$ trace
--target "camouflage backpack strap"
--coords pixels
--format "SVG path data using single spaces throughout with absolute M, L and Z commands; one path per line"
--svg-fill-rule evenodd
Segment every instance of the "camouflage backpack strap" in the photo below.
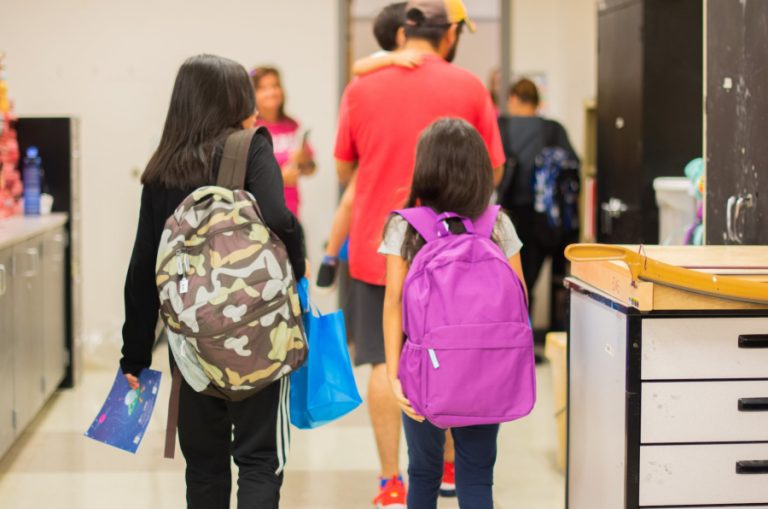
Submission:
M 239 130 L 228 136 L 225 145 L 219 169 L 217 181 L 217 186 L 233 190 L 244 189 L 245 185 L 245 179 L 247 168 L 249 151 L 253 137 L 261 128 Z

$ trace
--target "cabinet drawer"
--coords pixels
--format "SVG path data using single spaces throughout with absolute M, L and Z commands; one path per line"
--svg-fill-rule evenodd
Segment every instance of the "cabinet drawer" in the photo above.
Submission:
M 641 442 L 645 444 L 660 443 L 727 442 L 768 441 L 768 381 L 729 382 L 716 381 L 712 382 L 686 382 L 644 383 L 642 387 Z
M 659 506 L 735 504 L 768 504 L 768 467 L 765 473 L 737 474 L 737 462 L 768 460 L 768 444 L 729 444 L 724 445 L 660 446 L 644 446 L 640 448 L 640 506 Z
M 642 324 L 642 380 L 649 380 L 752 378 L 768 378 L 768 317 L 762 318 L 692 318 L 670 319 L 643 319 Z

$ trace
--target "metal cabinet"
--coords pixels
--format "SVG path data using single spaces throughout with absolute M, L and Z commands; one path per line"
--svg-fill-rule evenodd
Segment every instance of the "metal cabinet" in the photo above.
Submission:
M 768 230 L 765 226 L 768 221 L 768 146 L 765 142 L 765 132 L 768 125 L 768 88 L 766 84 L 766 66 L 768 62 L 768 2 L 760 0 L 744 0 L 737 2 L 707 0 L 707 10 L 706 145 L 707 149 L 706 168 L 706 244 L 724 244 L 764 245 L 768 243 Z
M 58 388 L 65 376 L 66 367 L 68 363 L 66 347 L 65 284 L 65 257 L 67 238 L 65 231 L 62 227 L 46 234 L 43 241 L 42 262 L 42 275 L 44 286 L 42 303 L 44 316 L 43 333 L 44 347 L 42 351 L 43 359 L 43 390 L 46 396 L 50 394 Z
M 21 430 L 29 424 L 45 401 L 44 363 L 42 354 L 44 350 L 43 329 L 45 313 L 42 306 L 44 289 L 42 260 L 43 238 L 38 237 L 14 246 L 13 254 L 14 258 L 13 286 L 14 296 L 13 357 L 14 391 L 14 399 L 16 422 L 16 429 Z
M 0 385 L 0 457 L 10 446 L 15 434 L 13 422 L 14 396 L 14 381 L 11 375 L 14 369 L 13 358 L 13 287 L 11 278 L 13 258 L 13 249 L 0 250 L 0 373 L 5 374 Z
M 2 229 L 0 256 L 0 458 L 7 452 L 13 442 L 34 419 L 47 400 L 66 380 L 70 357 L 67 345 L 68 321 L 67 305 L 68 277 L 68 240 L 66 225 L 58 214 L 46 218 L 12 218 Z

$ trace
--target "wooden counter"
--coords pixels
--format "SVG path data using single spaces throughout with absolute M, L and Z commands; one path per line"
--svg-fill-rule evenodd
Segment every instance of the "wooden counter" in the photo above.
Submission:
M 572 264 L 571 270 L 574 277 L 607 294 L 622 304 L 636 308 L 641 311 L 666 310 L 739 309 L 768 309 L 767 306 L 720 299 L 681 290 L 650 282 L 640 281 L 633 284 L 628 267 L 620 262 L 577 262 Z M 668 264 L 712 274 L 734 276 L 766 283 L 766 292 L 768 296 L 768 247 L 764 246 L 643 246 L 627 246 L 652 258 Z

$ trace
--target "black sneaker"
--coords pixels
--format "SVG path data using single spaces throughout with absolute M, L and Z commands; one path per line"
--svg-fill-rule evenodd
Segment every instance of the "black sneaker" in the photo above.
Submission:
M 339 262 L 338 258 L 326 256 L 323 260 L 318 272 L 317 280 L 316 284 L 319 289 L 331 289 L 335 285 Z

